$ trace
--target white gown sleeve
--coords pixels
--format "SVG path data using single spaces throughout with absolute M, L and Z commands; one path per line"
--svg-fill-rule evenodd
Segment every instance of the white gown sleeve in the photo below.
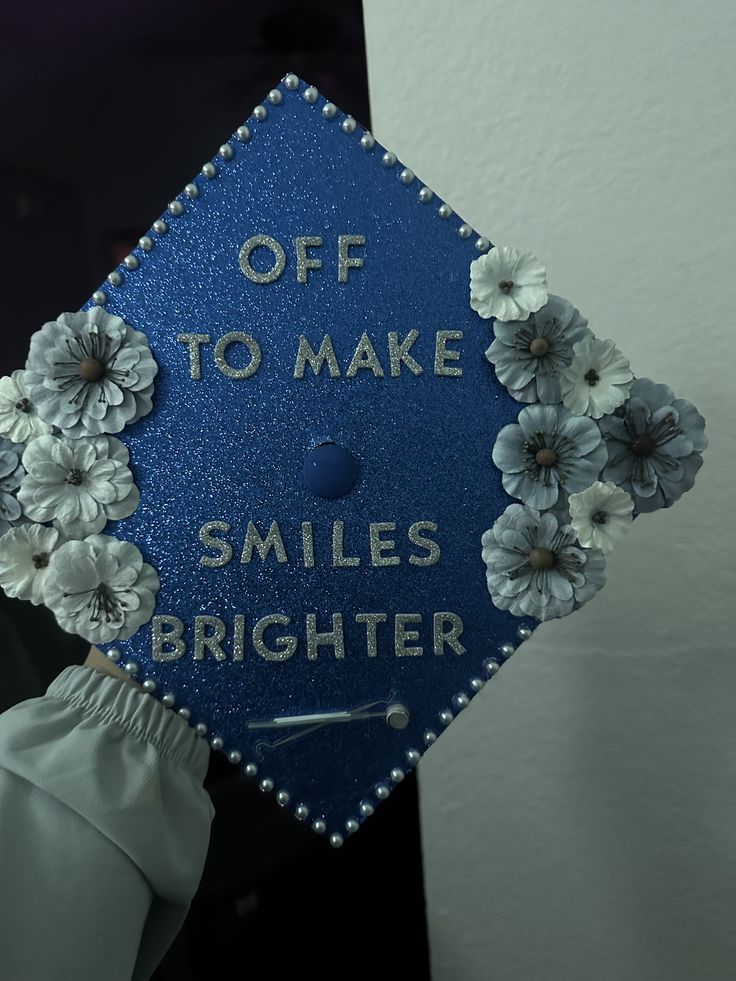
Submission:
M 214 808 L 202 784 L 208 767 L 209 747 L 178 715 L 150 696 L 91 667 L 69 666 L 52 682 L 45 695 L 22 702 L 0 715 L 0 978 L 12 981 L 147 981 L 179 932 L 199 884 L 206 859 Z

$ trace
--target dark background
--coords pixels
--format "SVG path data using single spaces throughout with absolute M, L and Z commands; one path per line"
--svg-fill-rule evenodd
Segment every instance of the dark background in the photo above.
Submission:
M 306 79 L 367 128 L 370 123 L 361 3 L 206 0 L 127 0 L 126 4 L 73 0 L 60 4 L 44 2 L 4 8 L 0 25 L 0 206 L 3 313 L 0 330 L 0 375 L 24 365 L 31 333 L 62 312 L 78 309 L 182 188 L 288 70 Z M 217 811 L 203 880 L 184 928 L 155 975 L 155 980 L 267 974 L 280 979 L 297 972 L 320 978 L 429 978 L 416 780 L 412 774 L 339 851 L 298 822 L 218 753 L 212 753 L 206 783 Z M 6 598 L 0 591 L 0 712 L 26 698 L 39 696 L 66 665 L 84 662 L 88 645 L 59 631 L 49 610 Z

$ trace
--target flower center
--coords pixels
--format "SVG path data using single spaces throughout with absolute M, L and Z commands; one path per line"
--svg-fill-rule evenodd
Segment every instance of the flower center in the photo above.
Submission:
M 591 386 L 595 386 L 601 378 L 595 369 L 591 368 L 584 376 L 584 380 Z
M 81 470 L 77 468 L 70 471 L 66 478 L 66 483 L 70 484 L 74 486 L 80 486 L 83 482 L 84 476 Z
M 504 294 L 509 294 L 514 285 L 513 281 L 501 281 L 499 284 L 499 288 Z
M 592 520 L 598 524 L 602 525 L 606 523 L 608 516 L 606 512 L 602 511 L 598 511 L 592 515 Z
M 105 375 L 105 365 L 96 358 L 90 357 L 86 357 L 79 362 L 79 374 L 83 380 L 91 383 L 99 381 Z
M 550 345 L 548 339 L 545 337 L 537 336 L 532 339 L 529 348 L 531 354 L 537 358 L 541 358 L 548 354 Z
M 32 555 L 32 561 L 36 570 L 46 568 L 49 564 L 49 554 L 45 552 Z
M 15 408 L 20 411 L 25 413 L 29 412 L 31 408 L 31 404 L 28 398 L 22 398 L 16 403 Z
M 641 457 L 650 455 L 656 449 L 656 443 L 648 433 L 644 432 L 633 439 L 631 443 L 631 447 L 632 453 L 636 456 Z
M 549 549 L 534 547 L 529 554 L 529 562 L 533 569 L 549 569 L 553 567 L 555 560 L 555 553 Z
M 548 468 L 554 466 L 557 461 L 557 454 L 551 448 L 543 447 L 536 452 L 535 457 L 535 461 L 539 466 Z

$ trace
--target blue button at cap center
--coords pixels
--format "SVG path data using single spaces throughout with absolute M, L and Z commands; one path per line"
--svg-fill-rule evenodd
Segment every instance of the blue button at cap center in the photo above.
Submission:
M 305 484 L 315 494 L 326 499 L 337 499 L 349 493 L 356 483 L 359 465 L 352 453 L 334 442 L 324 442 L 309 451 L 306 455 L 303 470 Z

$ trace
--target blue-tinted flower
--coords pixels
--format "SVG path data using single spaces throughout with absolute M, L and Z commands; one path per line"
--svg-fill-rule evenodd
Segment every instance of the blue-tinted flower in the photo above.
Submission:
M 58 428 L 70 438 L 119 432 L 151 411 L 155 376 L 158 370 L 145 335 L 129 326 L 120 318 L 96 307 L 85 312 L 61 314 L 56 321 L 46 323 L 32 337 L 24 380 L 30 399 L 45 422 Z
M 0 437 L 0 535 L 4 534 L 22 518 L 22 507 L 17 498 L 18 490 L 25 475 L 25 471 L 21 463 L 24 446 L 13 443 L 7 439 Z
M 494 463 L 503 473 L 502 481 L 506 492 L 532 507 L 542 510 L 555 506 L 560 498 L 588 487 L 598 478 L 607 458 L 606 449 L 597 425 L 588 417 L 574 416 L 562 406 L 534 404 L 520 410 L 518 424 L 507 425 L 499 431 L 492 455 Z
M 497 246 L 472 262 L 470 268 L 470 306 L 484 319 L 495 317 L 505 320 L 526 320 L 530 314 L 538 310 L 547 302 L 546 271 L 537 257 L 529 253 L 522 253 L 508 246 Z
M 493 326 L 495 339 L 485 353 L 488 360 L 494 365 L 498 379 L 517 401 L 529 403 L 538 401 L 549 404 L 562 402 L 560 377 L 573 360 L 573 345 L 591 336 L 587 321 L 569 301 L 551 294 L 546 305 L 525 320 L 508 322 L 496 320 Z
M 511 504 L 482 537 L 482 558 L 486 565 L 486 582 L 492 601 L 499 609 L 506 610 L 517 616 L 529 616 L 544 620 L 565 616 L 588 601 L 605 584 L 605 558 L 598 549 L 582 549 L 576 541 L 575 530 L 569 525 L 561 526 L 553 513 L 546 513 L 518 504 Z
M 607 448 L 608 461 L 603 470 L 603 479 L 619 485 L 633 497 L 638 512 L 650 512 L 671 505 L 694 484 L 695 476 L 702 465 L 701 452 L 707 447 L 707 438 L 704 432 L 705 421 L 689 401 L 677 398 L 670 387 L 642 377 L 634 382 L 629 400 L 612 415 L 601 418 L 600 425 Z

